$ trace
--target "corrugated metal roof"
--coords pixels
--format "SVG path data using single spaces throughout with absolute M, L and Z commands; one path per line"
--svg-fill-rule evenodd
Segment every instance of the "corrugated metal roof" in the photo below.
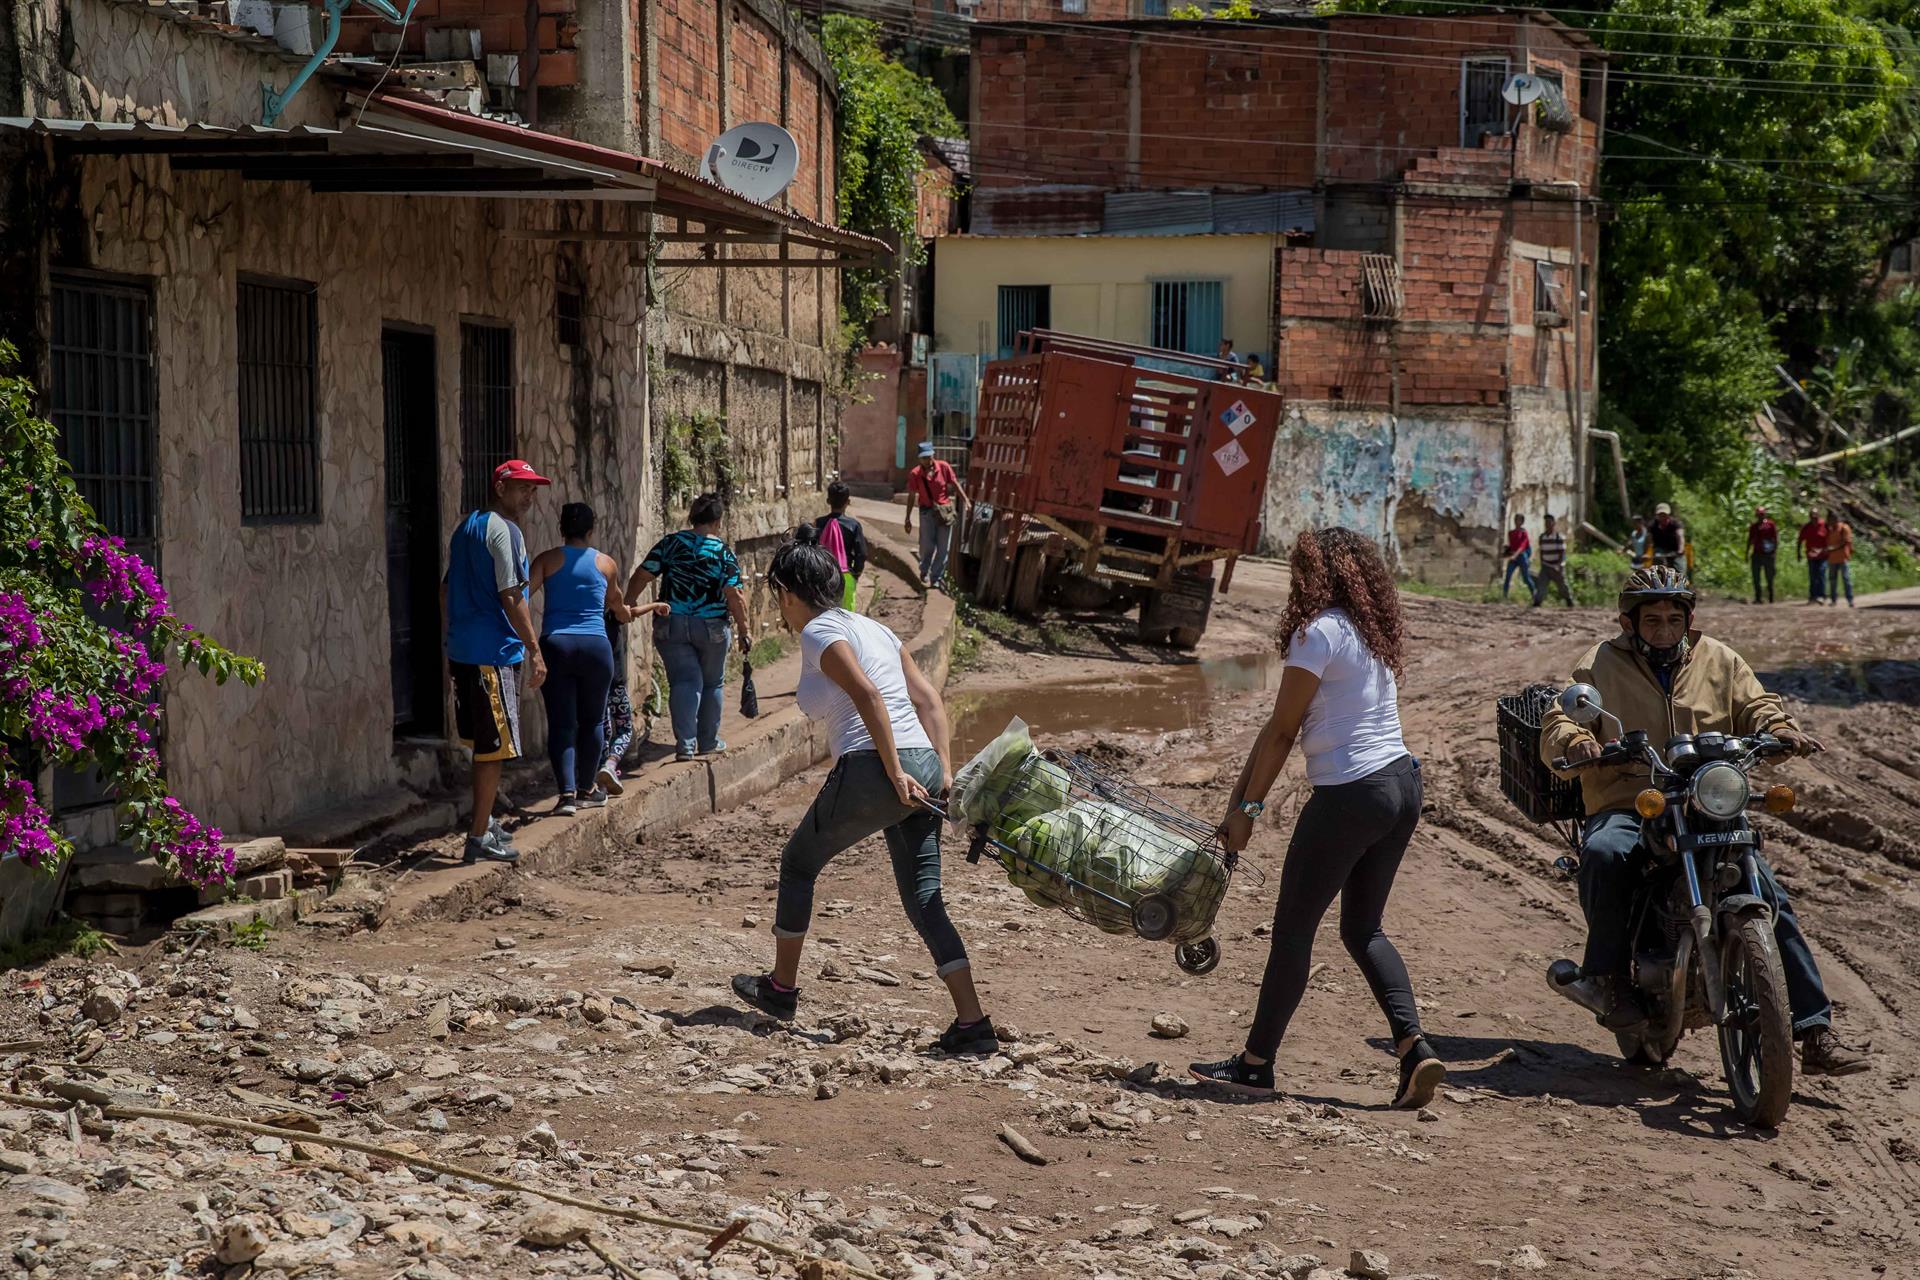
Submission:
M 1310 191 L 1221 192 L 1200 190 L 1105 191 L 1085 188 L 989 186 L 975 189 L 971 230 L 977 235 L 1074 235 L 1159 236 L 1311 233 L 1316 227 L 1314 194 Z
M 1143 191 L 1109 192 L 1105 197 L 1101 231 L 1109 235 L 1159 235 L 1206 234 L 1215 230 L 1212 192 L 1199 191 Z
M 1315 198 L 1310 190 L 1243 193 L 1218 192 L 1214 194 L 1213 205 L 1214 230 L 1221 234 L 1311 232 L 1316 229 Z

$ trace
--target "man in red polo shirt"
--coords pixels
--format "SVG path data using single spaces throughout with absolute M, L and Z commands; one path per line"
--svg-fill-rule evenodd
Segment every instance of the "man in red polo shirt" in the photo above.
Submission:
M 918 452 L 920 462 L 909 474 L 907 487 L 908 497 L 905 531 L 911 535 L 917 508 L 922 524 L 919 540 L 920 571 L 924 584 L 930 589 L 939 588 L 945 578 L 950 545 L 961 505 L 970 506 L 971 501 L 951 464 L 935 457 L 933 444 L 928 441 L 920 444 Z
M 1827 564 L 1826 555 L 1829 536 L 1828 526 L 1816 510 L 1799 531 L 1797 543 L 1808 564 L 1809 580 L 1809 604 L 1819 605 L 1824 602 Z

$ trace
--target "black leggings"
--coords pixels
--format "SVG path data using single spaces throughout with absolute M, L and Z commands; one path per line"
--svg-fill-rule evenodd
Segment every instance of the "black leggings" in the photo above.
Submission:
M 1336 895 L 1341 898 L 1340 936 L 1387 1016 L 1395 1043 L 1421 1032 L 1410 979 L 1401 956 L 1382 929 L 1383 912 L 1399 865 L 1418 822 L 1423 795 L 1419 764 L 1410 754 L 1355 782 L 1314 788 L 1296 823 L 1281 878 L 1270 952 L 1255 1017 L 1245 1044 L 1249 1052 L 1271 1060 L 1305 991 L 1316 929 Z

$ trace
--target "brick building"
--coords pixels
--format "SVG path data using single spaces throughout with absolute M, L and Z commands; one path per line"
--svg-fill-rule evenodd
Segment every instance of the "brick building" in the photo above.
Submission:
M 1595 374 L 1592 268 L 1599 243 L 1593 190 L 1603 135 L 1605 62 L 1585 36 L 1536 11 L 1479 11 L 1452 17 L 1285 17 L 1232 23 L 1106 22 L 974 30 L 971 133 L 974 170 L 967 271 L 984 287 L 980 239 L 1054 237 L 1064 264 L 1090 241 L 1138 243 L 1136 282 L 1115 281 L 1110 337 L 1199 351 L 1220 335 L 1264 356 L 1291 409 L 1276 455 L 1265 525 L 1276 549 L 1301 528 L 1337 521 L 1368 530 L 1396 550 L 1404 571 L 1453 581 L 1484 578 L 1510 511 L 1580 516 Z M 1223 333 L 1250 285 L 1203 255 L 1222 235 L 1268 240 L 1267 334 Z M 1063 285 L 1040 280 L 1009 251 L 1000 289 L 1002 330 L 1044 305 L 1058 328 Z M 1547 83 L 1536 103 L 1510 107 L 1500 92 L 1520 72 Z M 1011 336 L 942 332 L 942 343 L 990 353 Z

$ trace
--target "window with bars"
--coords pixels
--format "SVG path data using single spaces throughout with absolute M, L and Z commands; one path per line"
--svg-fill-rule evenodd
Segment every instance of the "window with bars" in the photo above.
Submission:
M 499 464 L 517 456 L 512 330 L 507 326 L 480 322 L 461 323 L 461 439 L 463 468 L 462 501 L 465 512 L 486 507 L 491 489 L 491 473 Z
M 256 524 L 311 521 L 319 519 L 319 455 L 315 397 L 316 291 L 312 284 L 241 279 L 237 289 L 237 352 L 242 521 Z
M 59 432 L 60 447 L 80 493 L 109 533 L 125 540 L 128 549 L 159 569 L 157 505 L 159 468 L 152 355 L 151 296 L 146 285 L 57 272 L 51 281 L 50 382 L 46 393 L 49 416 Z M 56 813 L 68 814 L 111 803 L 115 792 L 99 770 L 54 770 L 50 798 Z M 121 608 L 89 607 L 88 613 L 111 626 L 126 626 Z
M 1217 355 L 1223 336 L 1224 282 L 1216 279 L 1204 280 L 1161 280 L 1152 282 L 1152 305 L 1150 319 L 1150 346 L 1192 354 Z
M 1001 285 L 998 290 L 998 353 L 1001 359 L 1013 355 L 1018 336 L 1022 331 L 1050 327 L 1050 285 Z
M 1462 63 L 1461 126 L 1461 147 L 1478 148 L 1485 135 L 1505 135 L 1508 131 L 1508 108 L 1501 94 L 1509 77 L 1509 59 L 1503 55 L 1466 58 Z

